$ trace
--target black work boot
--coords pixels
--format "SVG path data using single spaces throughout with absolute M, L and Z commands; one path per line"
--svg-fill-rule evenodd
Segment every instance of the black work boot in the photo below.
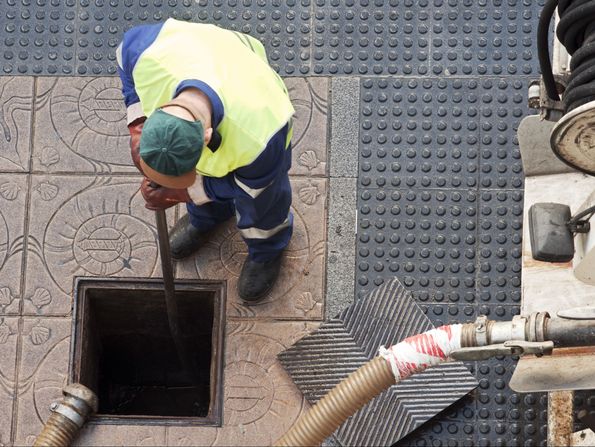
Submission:
M 206 239 L 205 234 L 207 233 L 200 231 L 190 223 L 190 218 L 188 214 L 179 219 L 172 229 L 169 237 L 170 243 L 171 257 L 176 260 L 179 260 L 187 257 L 195 253 L 204 243 Z
M 241 272 L 238 284 L 238 292 L 240 297 L 248 304 L 253 304 L 257 303 L 269 293 L 273 287 L 278 277 L 281 265 L 281 254 L 271 260 L 263 263 L 256 262 L 248 258 L 244 262 Z

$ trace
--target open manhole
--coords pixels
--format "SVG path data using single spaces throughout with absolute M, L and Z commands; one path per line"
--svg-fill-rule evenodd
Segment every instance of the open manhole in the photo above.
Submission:
M 176 293 L 180 317 L 180 330 L 194 362 L 196 371 L 192 374 L 184 368 L 179 358 L 169 329 L 162 281 L 150 279 L 119 279 L 77 278 L 75 282 L 75 305 L 70 380 L 84 384 L 98 395 L 99 408 L 95 422 L 143 424 L 151 421 L 165 424 L 220 425 L 222 412 L 222 389 L 223 345 L 225 309 L 225 281 L 176 280 Z

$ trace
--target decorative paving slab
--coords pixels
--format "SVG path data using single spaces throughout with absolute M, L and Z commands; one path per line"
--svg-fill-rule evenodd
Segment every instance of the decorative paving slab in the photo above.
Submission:
M 122 100 L 120 80 L 113 77 L 91 77 L 59 78 L 37 78 L 35 101 L 35 135 L 33 143 L 33 171 L 47 173 L 137 174 L 129 155 L 129 134 L 125 123 L 126 111 Z M 292 78 L 285 80 L 295 110 L 294 123 L 292 174 L 322 177 L 327 176 L 327 126 L 329 82 L 327 78 Z M 22 103 L 21 108 L 14 108 L 15 116 L 31 117 L 31 99 L 13 97 L 9 95 L 11 83 L 32 87 L 34 78 L 22 78 L 6 77 L 4 82 L 6 93 L 0 97 L 9 105 Z M 19 143 L 20 153 L 13 153 L 8 149 L 2 152 L 2 157 L 14 159 L 17 167 L 27 171 L 30 121 L 18 121 L 23 131 L 14 135 L 20 137 Z M 0 157 L 0 169 L 4 165 Z
M 249 445 L 257 446 L 270 445 L 284 433 L 304 410 L 305 401 L 277 360 L 277 354 L 318 327 L 315 323 L 297 322 L 273 323 L 271 322 L 227 322 L 225 358 L 225 389 L 223 427 L 154 427 L 100 425 L 91 423 L 85 426 L 75 445 L 201 445 L 210 446 Z
M 0 77 L 0 102 L 3 106 L 0 110 L 0 172 L 27 172 L 29 168 L 31 144 L 31 130 L 33 95 L 33 78 Z
M 31 445 L 47 420 L 50 414 L 50 404 L 61 397 L 63 387 L 67 384 L 69 361 L 71 322 L 70 318 L 23 318 L 19 326 L 18 336 L 21 347 L 17 362 L 18 374 L 16 398 L 13 405 L 14 411 L 13 426 L 15 430 L 14 445 Z
M 13 411 L 13 407 L 16 394 L 16 381 L 17 345 L 19 329 L 19 322 L 17 317 L 0 317 L 0 424 L 0 444 L 9 445 L 11 441 L 11 426 Z
M 0 316 L 5 315 L 19 314 L 21 308 L 23 263 L 22 265 L 25 244 L 24 229 L 27 204 L 27 194 L 29 188 L 26 175 L 16 174 L 0 174 Z
M 0 124 L 0 264 L 0 444 L 30 445 L 48 416 L 49 404 L 59 397 L 68 373 L 73 276 L 161 277 L 154 213 L 146 209 L 138 189 L 141 178 L 131 164 L 119 82 L 115 77 L 6 77 L 0 79 L 0 97 L 4 104 Z M 294 78 L 286 80 L 295 109 L 291 180 L 294 190 L 295 231 L 278 287 L 265 304 L 248 309 L 240 305 L 233 287 L 247 250 L 231 221 L 197 258 L 178 266 L 179 273 L 195 278 L 203 275 L 230 280 L 229 338 L 225 391 L 225 428 L 190 428 L 96 426 L 80 440 L 86 444 L 219 444 L 267 445 L 283 434 L 304 407 L 303 398 L 277 362 L 275 355 L 315 328 L 313 321 L 322 319 L 324 309 L 326 217 L 328 178 L 328 150 L 329 78 Z M 261 318 L 301 320 L 272 324 L 257 321 Z M 170 227 L 179 216 L 178 208 L 167 211 Z M 253 322 L 230 323 L 236 317 L 251 317 Z
M 326 213 L 327 179 L 292 177 L 293 201 L 291 210 L 294 216 L 294 233 L 283 258 L 280 276 L 268 298 L 256 305 L 244 306 L 237 293 L 237 284 L 242 265 L 247 253 L 247 247 L 238 231 L 234 219 L 222 225 L 216 233 L 194 257 L 178 263 L 178 278 L 226 279 L 228 295 L 228 317 L 269 317 L 279 319 L 294 319 L 319 320 L 323 318 L 324 288 L 324 270 L 326 254 Z M 187 212 L 182 208 L 180 216 Z
M 71 315 L 73 276 L 153 277 L 162 275 L 157 244 L 154 213 L 144 208 L 144 201 L 139 191 L 140 177 L 46 176 L 32 175 L 31 210 L 27 248 L 27 270 L 23 313 L 29 315 Z
M 323 323 L 317 331 L 305 337 L 278 356 L 279 360 L 311 404 L 317 401 L 351 372 L 376 356 L 380 345 L 390 346 L 409 336 L 421 333 L 434 327 L 398 280 L 394 279 L 377 288 L 348 308 L 337 318 Z M 341 445 L 391 445 L 473 390 L 479 384 L 461 362 L 440 365 L 412 377 L 382 393 L 345 422 L 334 434 Z

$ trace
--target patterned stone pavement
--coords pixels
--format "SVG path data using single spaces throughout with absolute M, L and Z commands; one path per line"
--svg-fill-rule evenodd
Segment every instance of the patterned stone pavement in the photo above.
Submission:
M 0 86 L 1 120 L 0 151 L 0 445 L 31 445 L 49 414 L 49 404 L 60 396 L 68 375 L 72 320 L 73 282 L 74 276 L 129 277 L 159 277 L 161 273 L 154 217 L 144 206 L 138 188 L 140 179 L 131 163 L 118 78 L 1 77 Z M 286 79 L 297 113 L 296 118 L 291 177 L 294 193 L 295 234 L 285 258 L 280 282 L 263 304 L 246 308 L 238 302 L 236 283 L 246 249 L 232 222 L 224 225 L 199 255 L 176 266 L 179 278 L 227 279 L 228 285 L 225 363 L 224 428 L 150 427 L 88 425 L 78 442 L 85 445 L 187 445 L 191 444 L 228 445 L 234 444 L 257 445 L 270 444 L 288 428 L 304 408 L 306 403 L 278 362 L 275 355 L 317 327 L 324 314 L 328 172 L 327 159 L 330 81 L 327 77 Z M 170 225 L 185 212 L 181 207 L 167 211 Z

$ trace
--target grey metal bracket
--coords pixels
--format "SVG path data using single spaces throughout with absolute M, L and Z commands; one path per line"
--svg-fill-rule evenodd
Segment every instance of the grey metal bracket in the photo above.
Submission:
M 460 361 L 485 360 L 496 356 L 511 355 L 524 355 L 531 354 L 539 356 L 544 355 L 551 354 L 555 344 L 551 341 L 539 342 L 530 342 L 519 340 L 513 340 L 500 344 L 496 344 L 484 346 L 463 348 L 451 352 L 450 357 L 454 360 Z

